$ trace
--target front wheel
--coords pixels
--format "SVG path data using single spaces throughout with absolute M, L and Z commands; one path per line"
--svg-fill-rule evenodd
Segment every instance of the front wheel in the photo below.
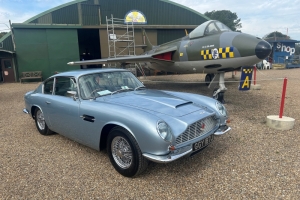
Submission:
M 224 92 L 219 92 L 217 95 L 213 96 L 213 98 L 221 102 L 222 103 L 226 102 L 224 100 Z M 213 95 L 215 92 L 215 91 L 219 90 L 218 89 L 214 89 Z
M 37 128 L 40 133 L 40 134 L 45 135 L 50 135 L 54 133 L 48 128 L 48 127 L 45 121 L 44 115 L 42 111 L 38 108 L 35 111 L 35 123 Z
M 148 164 L 148 160 L 143 156 L 139 147 L 135 139 L 129 132 L 124 129 L 120 127 L 114 127 L 110 132 L 108 136 L 107 143 L 107 151 L 111 162 L 114 167 L 118 172 L 124 176 L 128 177 L 132 177 L 136 176 L 141 173 L 146 169 Z

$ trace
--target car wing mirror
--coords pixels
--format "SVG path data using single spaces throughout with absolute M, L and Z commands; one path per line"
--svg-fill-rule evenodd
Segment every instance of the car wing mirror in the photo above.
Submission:
M 73 98 L 75 102 L 78 97 L 77 96 L 77 92 L 75 91 L 67 91 L 67 96 L 72 97 L 73 97 Z

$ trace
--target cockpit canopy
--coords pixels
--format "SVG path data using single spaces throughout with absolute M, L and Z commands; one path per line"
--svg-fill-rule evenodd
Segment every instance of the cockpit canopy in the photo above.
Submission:
M 200 25 L 192 31 L 189 35 L 190 39 L 206 36 L 210 35 L 219 34 L 217 33 L 232 31 L 232 30 L 222 23 L 216 20 L 210 20 Z

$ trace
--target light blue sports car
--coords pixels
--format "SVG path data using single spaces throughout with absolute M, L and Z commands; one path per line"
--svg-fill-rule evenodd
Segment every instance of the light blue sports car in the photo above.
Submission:
M 220 135 L 229 132 L 227 111 L 221 103 L 209 97 L 187 93 L 146 89 L 144 85 L 129 71 L 121 69 L 89 69 L 64 72 L 51 76 L 38 86 L 36 90 L 26 93 L 24 97 L 26 107 L 23 111 L 31 116 L 35 121 L 38 131 L 44 135 L 49 135 L 55 132 L 97 150 L 107 149 L 108 155 L 113 166 L 121 174 L 128 177 L 136 176 L 145 170 L 149 161 L 161 163 L 168 163 L 185 156 L 190 156 L 200 151 L 212 142 L 215 135 Z

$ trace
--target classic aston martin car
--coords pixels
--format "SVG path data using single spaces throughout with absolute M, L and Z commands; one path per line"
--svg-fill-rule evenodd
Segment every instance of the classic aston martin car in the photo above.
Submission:
M 59 73 L 48 78 L 33 91 L 27 92 L 24 97 L 26 107 L 23 111 L 32 117 L 40 134 L 45 135 L 57 133 L 97 150 L 106 149 L 111 162 L 115 169 L 124 176 L 131 177 L 136 176 L 145 170 L 149 161 L 160 163 L 168 163 L 185 156 L 191 156 L 205 148 L 213 141 L 215 135 L 221 135 L 229 131 L 227 110 L 220 102 L 212 98 L 195 94 L 147 89 L 131 72 L 123 69 L 85 69 Z

